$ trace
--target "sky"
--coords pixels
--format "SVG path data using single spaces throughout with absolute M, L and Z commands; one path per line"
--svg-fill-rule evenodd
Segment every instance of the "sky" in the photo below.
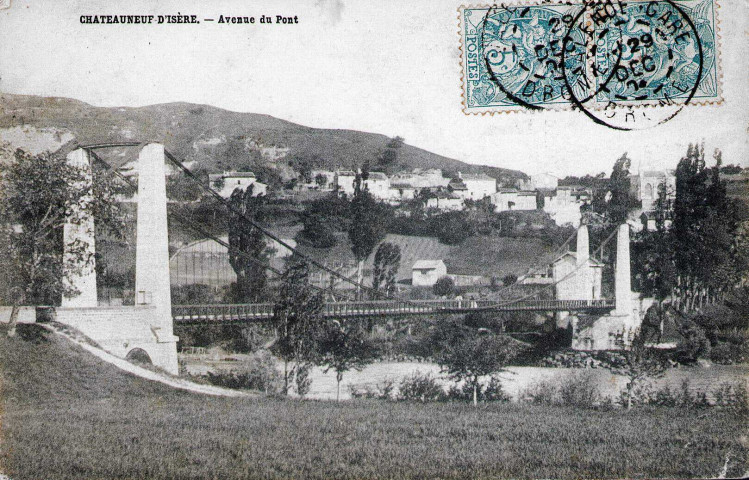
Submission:
M 468 116 L 462 112 L 457 0 L 380 1 L 322 0 L 305 2 L 237 1 L 103 1 L 11 0 L 11 7 L 0 11 L 0 92 L 67 97 L 99 106 L 136 106 L 179 101 L 206 104 L 234 111 L 266 114 L 311 127 L 350 129 L 404 137 L 409 144 L 462 161 L 521 170 L 527 173 L 550 172 L 560 176 L 609 172 L 615 160 L 627 151 L 635 169 L 673 168 L 690 143 L 705 141 L 707 152 L 720 147 L 725 162 L 749 166 L 749 66 L 748 58 L 749 4 L 743 1 L 719 0 L 723 101 L 720 106 L 690 106 L 664 125 L 636 132 L 620 132 L 596 124 L 579 112 L 526 112 Z M 297 16 L 299 24 L 230 25 L 204 22 L 198 25 L 92 25 L 80 23 L 80 15 L 136 14 L 175 15 L 179 13 L 204 19 L 225 16 Z

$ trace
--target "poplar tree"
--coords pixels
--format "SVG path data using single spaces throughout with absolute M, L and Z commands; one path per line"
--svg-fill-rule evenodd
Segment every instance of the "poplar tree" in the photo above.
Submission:
M 380 241 L 385 237 L 387 217 L 386 207 L 375 200 L 363 187 L 363 182 L 367 179 L 368 173 L 366 168 L 356 175 L 354 185 L 354 195 L 350 204 L 350 215 L 351 222 L 348 233 L 352 246 L 352 252 L 357 263 L 357 296 L 361 298 L 361 287 L 363 280 L 363 267 L 366 260 Z
M 299 371 L 307 368 L 315 360 L 316 345 L 315 341 L 320 324 L 321 314 L 324 307 L 322 293 L 315 290 L 309 282 L 309 265 L 292 257 L 290 264 L 282 276 L 279 297 L 274 307 L 273 323 L 276 330 L 277 339 L 271 350 L 284 361 L 284 380 L 283 395 L 288 394 L 290 385 Z
M 389 296 L 395 294 L 396 276 L 400 266 L 401 256 L 400 246 L 389 242 L 383 242 L 378 248 L 375 254 L 373 270 L 373 288 L 378 291 L 382 288 L 385 294 Z
M 269 263 L 272 251 L 268 246 L 264 235 L 260 230 L 248 222 L 244 217 L 263 222 L 265 196 L 253 196 L 253 184 L 244 189 L 236 189 L 232 194 L 229 200 L 233 208 L 230 212 L 229 229 L 229 261 L 237 277 L 236 288 L 234 292 L 234 301 L 243 302 L 256 302 L 261 300 L 267 292 L 267 276 L 264 265 Z

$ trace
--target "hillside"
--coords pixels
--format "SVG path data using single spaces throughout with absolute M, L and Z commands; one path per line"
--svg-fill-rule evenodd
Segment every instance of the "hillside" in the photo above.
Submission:
M 383 135 L 349 130 L 316 129 L 299 125 L 262 114 L 233 112 L 209 106 L 184 103 L 161 104 L 135 108 L 95 107 L 74 99 L 0 94 L 0 140 L 14 144 L 34 142 L 38 150 L 49 149 L 75 138 L 79 144 L 147 140 L 163 142 L 167 149 L 179 157 L 211 171 L 245 168 L 274 172 L 287 179 L 292 173 L 288 166 L 303 164 L 312 168 L 349 168 L 366 160 L 374 162 L 389 138 Z M 405 144 L 400 150 L 397 168 L 434 168 L 473 173 L 484 172 L 508 184 L 527 177 L 522 172 L 492 167 L 472 165 Z
M 476 275 L 501 278 L 508 274 L 522 275 L 526 273 L 529 267 L 542 260 L 550 261 L 551 249 L 538 239 L 502 237 L 487 235 L 472 237 L 457 245 L 450 246 L 441 243 L 437 238 L 388 234 L 383 241 L 397 244 L 401 249 L 401 262 L 397 277 L 399 281 L 411 279 L 412 273 L 411 268 L 418 259 L 441 259 L 445 261 L 449 274 Z M 328 249 L 316 249 L 300 242 L 300 249 L 320 261 L 332 264 L 343 261 L 353 264 L 354 260 L 349 239 L 343 234 L 338 234 L 338 245 Z M 365 265 L 365 270 L 371 270 L 375 258 L 372 252 Z

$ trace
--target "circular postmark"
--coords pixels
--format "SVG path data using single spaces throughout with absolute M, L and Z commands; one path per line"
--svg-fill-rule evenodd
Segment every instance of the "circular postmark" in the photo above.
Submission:
M 675 117 L 694 98 L 703 74 L 705 57 L 698 29 L 687 13 L 678 5 L 670 0 L 643 2 L 617 2 L 610 0 L 586 1 L 571 23 L 563 41 L 561 69 L 573 106 L 597 123 L 618 130 L 635 130 L 653 127 L 664 123 Z M 586 87 L 581 89 L 580 72 L 568 68 L 567 53 L 578 40 L 580 31 L 585 34 L 585 60 L 576 62 L 576 67 L 585 69 Z
M 584 73 L 576 64 L 584 59 L 582 32 L 570 31 L 568 27 L 574 17 L 570 6 L 563 10 L 549 6 L 528 7 L 496 5 L 486 10 L 479 36 L 482 49 L 485 74 L 496 89 L 495 96 L 507 102 L 532 110 L 539 110 L 569 103 L 569 97 L 561 63 L 567 61 L 571 77 L 577 82 L 576 76 Z M 562 51 L 566 37 L 571 38 L 571 50 L 565 58 Z

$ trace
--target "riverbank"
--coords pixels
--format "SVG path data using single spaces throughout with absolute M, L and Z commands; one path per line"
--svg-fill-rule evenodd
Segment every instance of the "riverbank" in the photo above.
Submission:
M 627 380 L 603 368 L 589 369 L 554 367 L 509 367 L 506 372 L 498 374 L 504 390 L 513 400 L 517 400 L 528 390 L 541 383 L 560 383 L 581 372 L 591 375 L 602 396 L 615 400 L 626 385 Z M 360 372 L 353 370 L 345 373 L 341 387 L 341 399 L 351 399 L 350 388 L 359 390 L 376 388 L 386 382 L 392 381 L 397 385 L 402 379 L 418 373 L 431 375 L 446 387 L 451 383 L 437 364 L 416 362 L 377 362 L 368 366 Z M 664 377 L 652 381 L 653 388 L 659 389 L 667 387 L 673 390 L 680 389 L 683 382 L 688 380 L 690 391 L 709 393 L 723 384 L 735 385 L 742 382 L 749 385 L 749 365 L 711 365 L 671 368 Z M 235 358 L 236 361 L 210 360 L 193 356 L 182 356 L 186 372 L 192 375 L 204 375 L 209 371 L 214 372 L 231 370 L 250 357 L 245 355 L 235 355 L 224 358 Z M 336 377 L 334 372 L 324 373 L 320 367 L 314 367 L 311 372 L 312 383 L 308 398 L 322 400 L 334 400 L 336 396 Z
M 630 411 L 496 403 L 473 407 L 462 402 L 422 404 L 359 399 L 347 402 L 300 401 L 259 395 L 252 398 L 213 397 L 176 389 L 123 372 L 61 337 L 30 325 L 19 327 L 19 336 L 8 340 L 0 325 L 0 429 L 3 441 L 0 453 L 0 471 L 14 479 L 175 478 L 307 478 L 378 479 L 401 478 L 570 478 L 715 477 L 727 466 L 728 477 L 739 477 L 747 472 L 749 448 L 743 440 L 747 419 L 723 409 L 696 410 L 647 406 Z

